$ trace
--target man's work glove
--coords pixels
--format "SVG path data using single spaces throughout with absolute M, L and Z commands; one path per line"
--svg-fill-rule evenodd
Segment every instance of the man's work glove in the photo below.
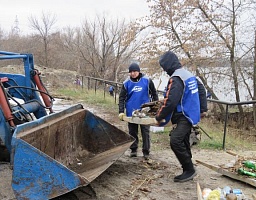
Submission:
M 160 124 L 161 123 L 154 118 L 154 122 L 155 126 L 159 126 Z
M 160 120 L 162 121 L 157 121 L 154 117 L 154 120 L 155 126 L 160 126 L 161 123 L 165 123 L 165 119 Z
M 119 113 L 119 115 L 118 116 L 121 121 L 123 121 L 123 117 L 126 115 L 123 113 Z

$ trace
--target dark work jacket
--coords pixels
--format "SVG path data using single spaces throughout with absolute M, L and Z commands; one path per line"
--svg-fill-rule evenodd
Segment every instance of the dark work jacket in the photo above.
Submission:
M 158 111 L 156 118 L 157 121 L 162 121 L 160 120 L 165 119 L 169 115 L 171 115 L 171 120 L 174 125 L 176 123 L 178 118 L 182 115 L 182 113 L 178 113 L 176 109 L 181 99 L 183 94 L 184 86 L 183 82 L 179 77 L 175 76 L 169 80 L 169 81 L 167 85 L 167 90 L 166 95 L 167 95 L 164 101 L 164 105 L 165 109 L 162 109 L 160 113 Z M 200 104 L 200 113 L 207 112 L 207 104 L 206 91 L 204 85 L 197 79 L 198 88 Z M 169 84 L 171 84 L 171 86 L 169 89 Z

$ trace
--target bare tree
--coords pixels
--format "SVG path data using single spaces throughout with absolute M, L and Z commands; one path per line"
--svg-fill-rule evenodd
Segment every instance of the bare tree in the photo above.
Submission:
M 93 76 L 115 81 L 119 79 L 118 75 L 120 74 L 119 72 L 123 70 L 123 65 L 127 66 L 127 62 L 132 58 L 132 56 L 139 46 L 140 41 L 136 39 L 141 30 L 132 23 L 127 25 L 124 20 L 110 20 L 105 16 L 99 16 L 98 14 L 94 21 L 86 20 L 82 23 L 82 28 L 73 29 L 73 30 L 70 29 L 64 34 L 62 36 L 66 49 L 74 54 L 79 62 L 80 68 L 82 68 L 85 73 Z
M 44 53 L 44 59 L 43 63 L 47 68 L 49 65 L 49 45 L 51 40 L 50 37 L 54 28 L 54 26 L 57 20 L 55 19 L 57 19 L 55 15 L 51 13 L 46 13 L 42 12 L 41 18 L 39 20 L 36 16 L 32 16 L 32 15 L 29 17 L 30 27 L 34 30 L 38 32 L 39 36 L 38 40 L 39 39 L 40 39 L 43 45 Z
M 256 100 L 256 31 L 255 29 L 254 36 L 254 61 L 253 80 L 254 88 L 253 99 Z M 254 122 L 254 126 L 256 126 L 256 106 L 254 103 L 253 110 Z
M 247 46 L 247 50 L 239 49 L 242 45 L 244 34 L 248 34 L 249 39 L 253 37 L 247 33 L 241 31 L 244 29 L 239 29 L 240 25 L 244 25 L 243 16 L 247 11 L 248 1 L 229 1 L 223 0 L 219 1 L 195 0 L 172 0 L 168 1 L 156 0 L 148 0 L 151 12 L 149 21 L 151 25 L 156 31 L 152 32 L 152 37 L 147 40 L 151 45 L 149 50 L 145 53 L 155 54 L 162 50 L 173 49 L 181 56 L 183 64 L 192 68 L 201 79 L 208 90 L 212 93 L 214 98 L 218 99 L 211 87 L 209 86 L 204 72 L 206 71 L 205 66 L 214 66 L 214 62 L 229 64 L 224 67 L 231 69 L 231 73 L 226 70 L 218 70 L 218 74 L 232 80 L 236 101 L 239 102 L 241 98 L 239 91 L 240 80 L 238 78 L 239 72 L 237 62 L 252 50 L 252 45 L 243 43 L 243 47 Z M 239 108 L 240 113 L 244 114 L 241 105 Z M 220 106 L 221 110 L 224 111 L 223 107 Z M 217 61 L 222 60 L 222 62 Z
M 4 32 L 2 28 L 1 27 L 0 25 L 0 40 L 2 40 L 4 36 Z

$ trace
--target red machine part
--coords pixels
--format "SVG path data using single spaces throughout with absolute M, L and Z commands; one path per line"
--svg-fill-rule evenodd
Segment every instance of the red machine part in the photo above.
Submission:
M 0 87 L 1 85 L 0 94 L 0 105 L 3 111 L 5 118 L 8 122 L 10 126 L 15 127 L 15 125 L 13 121 L 14 118 L 11 111 L 10 107 L 5 91 L 5 89 L 2 83 L 8 81 L 8 78 L 6 77 L 4 77 L 0 79 Z
M 0 80 L 3 84 L 3 82 L 7 82 L 8 80 L 8 78 L 7 77 L 3 77 L 1 78 L 0 79 Z
M 41 94 L 41 95 L 46 106 L 49 108 L 51 114 L 52 113 L 53 113 L 51 102 L 51 101 L 48 95 L 44 94 L 48 92 L 47 91 L 43 85 L 40 79 L 40 76 L 38 75 L 42 74 L 37 70 L 34 70 L 34 72 L 33 77 L 36 85 L 40 91 L 44 91 L 39 93 Z

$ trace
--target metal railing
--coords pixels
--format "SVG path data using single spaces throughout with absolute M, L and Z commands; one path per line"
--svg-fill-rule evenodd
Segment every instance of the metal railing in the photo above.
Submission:
M 239 105 L 254 104 L 256 103 L 256 100 L 249 101 L 235 102 L 231 102 L 223 101 L 212 99 L 207 99 L 207 101 L 215 103 L 222 104 L 226 105 L 225 115 L 224 128 L 223 139 L 223 143 L 222 148 L 225 149 L 226 135 L 227 126 L 228 118 L 229 110 L 229 106 Z
M 117 103 L 117 95 L 123 84 L 119 82 L 116 82 L 102 79 L 88 76 L 82 76 L 82 83 L 83 83 L 81 87 L 83 88 L 85 86 L 84 81 L 84 79 L 87 79 L 87 89 L 89 90 L 93 88 L 96 94 L 98 84 L 96 83 L 101 82 L 99 83 L 103 84 L 104 97 L 105 99 L 105 96 L 107 85 L 112 85 L 114 88 L 114 95 L 115 103 Z M 160 90 L 159 90 L 157 91 L 159 94 L 163 94 L 165 92 Z M 93 79 L 94 83 L 93 85 L 92 81 Z
M 114 86 L 115 90 L 114 89 L 114 94 L 115 104 L 117 101 L 117 95 L 119 90 L 122 86 L 122 83 L 118 82 L 110 81 L 98 78 L 87 76 L 82 76 L 82 87 L 84 87 L 84 80 L 86 77 L 87 81 L 87 89 L 89 90 L 93 88 L 94 88 L 96 94 L 98 82 L 103 83 L 104 93 L 104 97 L 105 99 L 105 94 L 107 86 L 107 85 L 111 85 Z M 229 106 L 239 105 L 254 104 L 256 103 L 256 100 L 249 101 L 235 102 L 230 102 L 212 99 L 207 99 L 207 101 L 215 103 L 222 104 L 226 105 L 225 113 L 224 130 L 223 137 L 223 141 L 222 148 L 225 149 L 226 136 L 227 132 L 227 126 L 229 111 Z M 159 90 L 157 91 L 159 94 L 163 94 L 165 92 L 160 90 Z M 92 80 L 94 80 L 95 81 L 94 85 L 92 85 Z

